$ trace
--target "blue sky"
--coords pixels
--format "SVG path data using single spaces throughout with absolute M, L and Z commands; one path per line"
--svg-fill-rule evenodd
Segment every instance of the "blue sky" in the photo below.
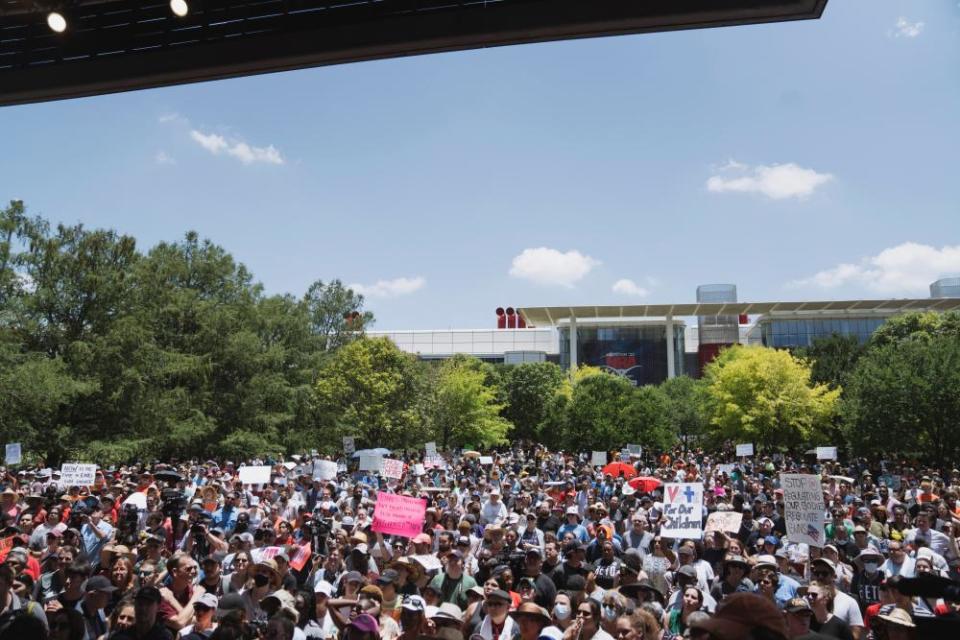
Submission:
M 692 302 L 698 283 L 735 282 L 742 300 L 926 296 L 929 280 L 960 272 L 960 179 L 957 172 L 960 126 L 960 9 L 956 0 L 830 0 L 822 20 L 520 46 L 340 66 L 53 103 L 0 109 L 4 146 L 0 169 L 0 200 L 23 198 L 31 211 L 57 221 L 113 228 L 136 237 L 143 250 L 193 229 L 227 248 L 272 292 L 303 293 L 312 280 L 337 278 L 362 285 L 380 329 L 493 327 L 496 306 Z

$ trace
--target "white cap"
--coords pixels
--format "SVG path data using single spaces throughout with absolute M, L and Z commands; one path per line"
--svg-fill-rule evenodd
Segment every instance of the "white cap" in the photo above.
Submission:
M 332 597 L 334 590 L 333 585 L 329 582 L 325 580 L 321 580 L 315 583 L 314 590 L 315 594 L 322 594 L 328 597 Z

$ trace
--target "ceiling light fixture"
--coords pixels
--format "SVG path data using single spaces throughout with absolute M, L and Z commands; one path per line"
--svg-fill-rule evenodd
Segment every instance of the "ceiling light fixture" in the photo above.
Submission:
M 184 17 L 188 14 L 189 10 L 189 6 L 186 0 L 170 0 L 169 6 L 172 12 L 178 17 Z
M 63 33 L 67 28 L 67 22 L 64 16 L 60 13 L 56 11 L 51 11 L 47 16 L 47 24 L 51 30 L 57 33 Z

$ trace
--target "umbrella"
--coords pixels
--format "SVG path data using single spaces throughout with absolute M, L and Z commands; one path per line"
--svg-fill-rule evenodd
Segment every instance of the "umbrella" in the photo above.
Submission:
M 644 493 L 650 493 L 655 489 L 663 485 L 661 480 L 657 478 L 648 476 L 638 476 L 628 481 L 628 484 L 635 489 Z
M 161 470 L 152 475 L 154 475 L 154 479 L 159 480 L 175 483 L 182 481 L 183 477 L 178 473 L 174 471 L 170 470 Z
M 637 475 L 635 468 L 628 464 L 621 462 L 614 462 L 609 464 L 608 464 L 601 470 L 603 474 L 608 474 L 615 477 L 622 475 L 626 478 L 631 478 Z
M 465 458 L 478 458 L 482 455 L 479 452 L 475 451 L 466 451 L 461 455 Z
M 841 482 L 845 482 L 852 485 L 854 484 L 854 479 L 850 477 L 841 476 L 837 475 L 832 475 L 828 477 L 836 480 Z

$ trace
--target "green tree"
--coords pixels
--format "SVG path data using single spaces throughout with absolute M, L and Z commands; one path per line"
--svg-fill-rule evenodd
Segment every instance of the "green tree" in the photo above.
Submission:
M 814 339 L 812 346 L 796 350 L 793 355 L 811 362 L 811 381 L 817 384 L 826 384 L 832 388 L 842 387 L 846 378 L 854 369 L 865 348 L 859 341 L 856 336 L 846 336 L 835 333 L 828 337 L 823 337 Z
M 941 334 L 914 339 L 907 338 L 897 342 L 888 342 L 870 349 L 859 361 L 846 386 L 843 405 L 847 434 L 854 446 L 864 454 L 879 453 L 892 450 L 917 452 L 943 468 L 960 454 L 960 380 L 960 337 Z
M 869 342 L 869 347 L 878 347 L 911 339 L 918 340 L 927 340 L 939 335 L 960 336 L 960 313 L 955 311 L 942 314 L 930 311 L 931 312 L 915 312 L 900 314 L 888 319 L 873 333 Z
M 674 431 L 683 443 L 686 448 L 691 441 L 699 438 L 705 432 L 706 426 L 703 410 L 703 388 L 699 382 L 687 376 L 677 376 L 662 383 L 659 388 L 663 393 L 667 402 L 666 413 L 669 423 Z
M 482 362 L 474 358 L 464 357 L 455 357 L 443 363 L 440 367 L 434 384 L 430 406 L 430 421 L 433 426 L 436 438 L 444 448 L 468 445 L 486 447 L 505 443 L 510 423 L 500 415 L 503 406 L 497 402 L 497 390 Z
M 705 370 L 705 410 L 710 432 L 715 440 L 733 440 L 771 447 L 791 447 L 817 441 L 835 413 L 840 390 L 811 383 L 809 366 L 786 351 L 757 347 L 735 346 L 724 350 Z
M 423 418 L 419 410 L 418 399 L 422 391 L 415 358 L 401 351 L 387 338 L 360 338 L 340 347 L 320 369 L 315 387 L 317 406 L 329 429 L 345 429 L 344 435 L 356 435 L 359 439 L 358 445 L 368 447 L 384 446 L 389 448 L 404 447 L 421 442 L 423 427 Z
M 624 378 L 607 373 L 595 373 L 578 379 L 573 383 L 571 397 L 566 404 L 565 431 L 563 439 L 565 448 L 572 451 L 591 450 L 606 450 L 624 443 L 625 439 L 624 425 L 635 387 Z
M 325 284 L 320 279 L 311 284 L 303 299 L 307 309 L 311 330 L 320 340 L 320 348 L 324 350 L 334 350 L 350 340 L 360 336 L 375 323 L 373 312 L 363 310 L 364 296 L 343 285 L 341 281 L 336 279 Z
M 677 435 L 670 421 L 670 400 L 661 388 L 647 384 L 633 390 L 623 411 L 622 418 L 623 429 L 619 438 L 612 441 L 615 445 L 635 443 L 657 450 L 666 450 L 676 445 Z
M 510 436 L 514 439 L 532 441 L 537 440 L 541 425 L 546 418 L 549 403 L 563 383 L 564 375 L 559 366 L 553 363 L 543 362 L 541 363 L 526 363 L 510 367 L 503 374 L 503 384 L 506 401 L 506 405 L 503 410 L 503 416 L 514 426 Z

